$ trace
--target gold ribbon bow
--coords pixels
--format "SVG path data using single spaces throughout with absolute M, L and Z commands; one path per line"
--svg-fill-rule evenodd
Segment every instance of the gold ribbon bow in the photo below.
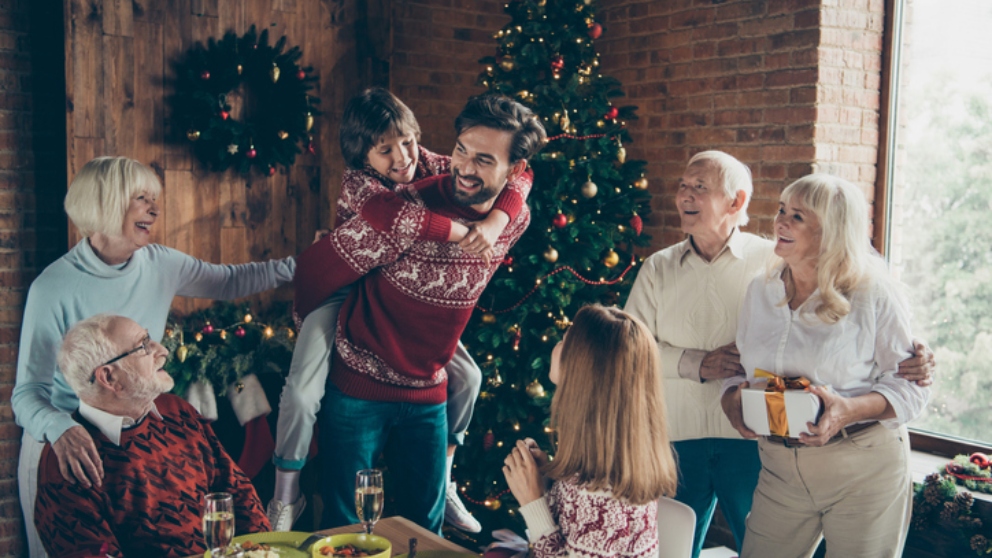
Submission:
M 755 377 L 767 379 L 765 395 L 767 414 L 770 433 L 777 436 L 789 437 L 789 431 L 784 396 L 785 389 L 807 391 L 812 383 L 804 377 L 785 377 L 760 369 L 755 369 Z

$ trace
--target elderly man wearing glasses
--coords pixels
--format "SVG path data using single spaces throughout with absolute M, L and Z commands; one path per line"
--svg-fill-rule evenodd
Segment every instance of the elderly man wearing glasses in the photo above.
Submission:
M 129 318 L 102 314 L 79 322 L 65 335 L 58 356 L 59 368 L 81 402 L 75 418 L 93 439 L 106 472 L 103 484 L 87 486 L 70 482 L 50 444 L 44 446 L 40 466 L 34 523 L 50 556 L 82 556 L 109 555 L 182 556 L 202 554 L 206 549 L 200 526 L 204 495 L 211 492 L 232 493 L 237 532 L 243 534 L 271 529 L 260 500 L 249 480 L 225 451 L 205 420 L 184 400 L 168 393 L 174 382 L 163 368 L 168 353 L 164 347 L 150 338 L 148 331 Z

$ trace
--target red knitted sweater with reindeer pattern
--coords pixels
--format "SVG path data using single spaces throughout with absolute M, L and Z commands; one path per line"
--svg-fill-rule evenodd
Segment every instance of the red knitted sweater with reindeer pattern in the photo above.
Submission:
M 446 400 L 447 376 L 443 368 L 450 360 L 477 301 L 502 259 L 528 226 L 531 214 L 525 204 L 508 224 L 494 247 L 494 256 L 488 266 L 480 258 L 462 252 L 455 243 L 447 242 L 450 226 L 436 226 L 437 216 L 466 223 L 486 217 L 473 209 L 457 205 L 450 197 L 453 185 L 451 175 L 440 175 L 398 188 L 396 199 L 376 197 L 360 205 L 379 203 L 379 207 L 366 208 L 297 257 L 295 311 L 302 319 L 331 294 L 350 284 L 356 284 L 341 307 L 330 379 L 345 394 L 358 399 L 440 405 Z M 529 172 L 523 177 L 529 186 L 532 177 Z

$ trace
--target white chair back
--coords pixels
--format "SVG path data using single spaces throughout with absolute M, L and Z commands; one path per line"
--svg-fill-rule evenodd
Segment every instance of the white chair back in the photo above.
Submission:
M 692 552 L 696 518 L 692 508 L 680 502 L 662 496 L 658 503 L 659 558 L 691 558 Z

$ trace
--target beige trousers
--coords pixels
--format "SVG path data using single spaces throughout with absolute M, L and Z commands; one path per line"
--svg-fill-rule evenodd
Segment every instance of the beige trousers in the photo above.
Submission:
M 822 537 L 827 540 L 827 556 L 838 558 L 900 558 L 909 526 L 912 509 L 912 486 L 909 465 L 909 439 L 905 427 L 890 429 L 877 425 L 819 447 L 789 447 L 761 438 L 758 443 L 762 467 L 754 497 L 741 554 L 742 558 L 798 558 L 811 556 Z

